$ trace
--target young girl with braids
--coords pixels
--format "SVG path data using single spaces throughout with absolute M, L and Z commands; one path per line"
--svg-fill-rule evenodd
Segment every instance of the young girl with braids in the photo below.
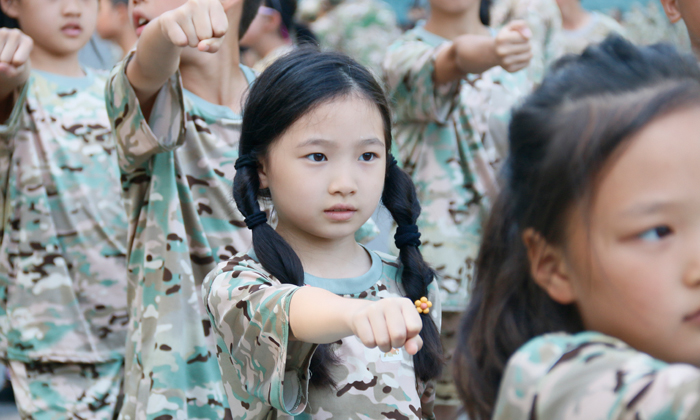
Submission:
M 485 229 L 472 293 L 455 357 L 457 382 L 471 420 L 557 420 L 561 419 L 614 420 L 638 419 L 697 420 L 700 416 L 700 183 L 700 70 L 693 56 L 681 56 L 669 46 L 637 47 L 617 36 L 585 50 L 581 56 L 569 56 L 555 64 L 539 88 L 514 112 L 510 126 L 510 155 L 505 165 L 504 184 Z
M 410 177 L 397 167 L 391 154 L 391 117 L 385 93 L 370 72 L 345 56 L 302 49 L 275 61 L 257 80 L 250 91 L 245 108 L 234 186 L 235 201 L 253 235 L 253 249 L 224 262 L 205 279 L 202 292 L 218 342 L 217 355 L 234 419 L 289 418 L 300 414 L 307 419 L 398 419 L 433 418 L 431 405 L 434 389 L 431 381 L 440 374 L 442 357 L 439 337 L 440 309 L 433 272 L 423 260 L 418 248 L 420 235 L 415 224 L 421 210 Z M 355 241 L 354 233 L 370 216 L 381 200 L 399 226 L 395 237 L 400 253 L 398 258 L 365 249 Z M 279 220 L 273 229 L 259 203 L 269 200 Z

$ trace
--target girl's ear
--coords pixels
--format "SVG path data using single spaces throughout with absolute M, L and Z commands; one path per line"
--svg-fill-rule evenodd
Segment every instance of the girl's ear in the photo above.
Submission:
M 673 24 L 677 23 L 682 17 L 678 3 L 678 0 L 660 0 L 663 8 L 670 22 Z
M 18 4 L 19 0 L 0 0 L 0 6 L 4 14 L 13 19 L 17 19 L 19 15 Z
M 521 236 L 527 252 L 530 265 L 530 273 L 536 284 L 542 288 L 551 298 L 558 303 L 565 305 L 576 302 L 574 288 L 571 282 L 572 277 L 569 266 L 566 262 L 562 250 L 548 243 L 543 236 L 531 228 L 527 228 Z
M 265 189 L 269 188 L 269 185 L 266 173 L 266 159 L 262 159 L 259 161 L 258 170 L 258 175 L 260 183 L 259 186 L 260 189 Z M 5 0 L 0 0 L 0 1 L 4 1 Z

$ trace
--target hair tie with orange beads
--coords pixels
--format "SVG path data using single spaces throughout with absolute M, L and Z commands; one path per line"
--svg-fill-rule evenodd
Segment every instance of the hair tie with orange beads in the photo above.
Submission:
M 433 307 L 432 306 L 432 302 L 431 302 L 425 297 L 421 297 L 421 299 L 415 301 L 415 305 L 418 312 L 424 314 L 429 314 L 429 308 Z

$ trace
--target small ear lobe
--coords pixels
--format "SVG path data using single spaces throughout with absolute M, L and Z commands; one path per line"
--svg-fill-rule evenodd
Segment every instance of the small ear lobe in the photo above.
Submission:
M 535 283 L 539 286 L 555 301 L 564 305 L 574 303 L 576 299 L 574 288 L 571 282 L 571 275 L 569 267 L 566 263 L 563 252 L 558 248 L 548 243 L 544 237 L 532 228 L 528 228 L 523 232 L 522 237 L 523 242 L 527 250 L 528 258 L 530 265 L 530 273 Z
M 678 2 L 678 0 L 660 0 L 662 6 L 665 12 L 667 17 L 672 24 L 676 23 L 682 19 L 682 16 Z
M 19 15 L 19 11 L 17 9 L 17 0 L 0 0 L 0 7 L 3 13 L 9 17 L 15 19 L 17 19 Z
M 259 188 L 261 189 L 265 189 L 269 188 L 269 184 L 268 179 L 266 174 L 266 170 L 265 159 L 263 159 L 259 161 L 258 172 L 258 176 L 260 181 L 260 185 Z

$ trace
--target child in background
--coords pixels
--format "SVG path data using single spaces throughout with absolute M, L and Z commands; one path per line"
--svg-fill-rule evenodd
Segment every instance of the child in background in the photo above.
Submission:
M 560 32 L 562 21 L 561 14 L 555 0 L 493 0 L 490 10 L 491 14 L 491 26 L 499 28 L 515 20 L 525 20 L 532 32 L 531 44 L 533 57 L 527 70 L 530 80 L 537 85 L 542 79 L 546 66 L 552 62 L 551 54 L 553 50 L 553 44 Z
M 691 46 L 694 53 L 700 61 L 700 3 L 693 0 L 660 0 L 666 14 L 670 22 L 674 24 L 678 22 L 682 19 L 685 23 L 690 40 Z
M 621 24 L 611 17 L 597 11 L 590 12 L 583 8 L 581 4 L 581 0 L 557 0 L 557 4 L 561 12 L 562 18 L 562 30 L 555 38 L 552 44 L 553 50 L 550 55 L 553 60 L 567 54 L 580 54 L 588 45 L 601 42 L 609 35 L 614 33 L 624 36 L 625 32 Z
M 391 116 L 386 96 L 371 72 L 341 54 L 297 50 L 273 63 L 253 85 L 245 109 L 234 188 L 235 201 L 253 235 L 253 249 L 219 265 L 205 280 L 203 293 L 213 327 L 219 338 L 217 355 L 234 418 L 247 420 L 276 418 L 345 419 L 432 419 L 433 379 L 440 375 L 442 356 L 439 338 L 440 306 L 434 274 L 420 256 L 420 236 L 415 222 L 421 211 L 412 182 L 391 157 Z M 381 200 L 399 225 L 395 243 L 400 251 L 398 258 L 368 250 L 355 241 L 354 232 L 368 220 Z M 279 222 L 273 230 L 258 204 L 260 199 L 271 201 Z
M 239 40 L 257 13 L 259 0 L 176 0 L 168 2 L 157 0 L 135 0 L 132 13 L 140 37 L 136 49 L 113 69 L 107 88 L 108 110 L 115 132 L 130 225 L 128 243 L 130 329 L 127 344 L 124 419 L 186 418 L 221 419 L 231 416 L 214 355 L 215 343 L 201 297 L 201 281 L 218 263 L 250 247 L 251 237 L 239 212 L 229 206 L 240 131 L 242 98 L 254 76 L 251 69 L 239 65 Z
M 137 39 L 131 16 L 128 11 L 128 0 L 100 0 L 97 21 L 97 32 L 101 38 L 115 43 L 122 51 L 122 57 L 133 47 Z
M 316 43 L 316 39 L 312 32 L 305 26 L 296 22 L 294 17 L 297 6 L 296 0 L 265 0 L 259 8 L 256 16 L 240 42 L 241 46 L 250 48 L 260 59 L 253 66 L 253 70 L 260 73 L 278 58 L 294 49 L 294 45 L 308 43 Z
M 481 238 L 481 226 L 489 211 L 491 199 L 498 191 L 497 166 L 505 152 L 505 136 L 509 109 L 519 97 L 526 94 L 530 85 L 524 72 L 517 72 L 527 66 L 531 56 L 528 27 L 521 21 L 512 22 L 497 33 L 488 27 L 490 1 L 466 0 L 456 3 L 444 0 L 431 0 L 431 18 L 406 33 L 389 49 L 384 65 L 386 83 L 394 99 L 396 110 L 395 138 L 400 160 L 416 185 L 419 199 L 424 209 L 418 223 L 424 238 L 421 250 L 425 258 L 436 269 L 440 282 L 443 311 L 443 345 L 448 356 L 454 347 L 452 341 L 461 312 L 467 303 L 469 283 Z M 455 410 L 460 403 L 450 377 L 446 376 L 438 385 L 437 404 L 450 406 Z
M 700 419 L 700 184 L 696 183 L 700 175 L 700 69 L 692 56 L 681 56 L 670 46 L 637 47 L 619 37 L 611 37 L 598 46 L 589 47 L 582 56 L 570 56 L 556 63 L 539 89 L 514 111 L 510 129 L 510 155 L 504 167 L 505 183 L 486 227 L 478 262 L 472 298 L 464 319 L 455 364 L 460 391 L 471 420 L 584 419 Z
M 114 143 L 104 102 L 105 75 L 80 66 L 77 53 L 89 40 L 94 31 L 98 7 L 97 0 L 75 1 L 1 0 L 2 19 L 22 29 L 0 28 L 0 355 L 9 368 L 17 406 L 22 419 L 113 419 L 123 374 L 124 347 L 127 325 L 126 290 L 126 251 L 127 221 L 121 195 L 120 177 Z

